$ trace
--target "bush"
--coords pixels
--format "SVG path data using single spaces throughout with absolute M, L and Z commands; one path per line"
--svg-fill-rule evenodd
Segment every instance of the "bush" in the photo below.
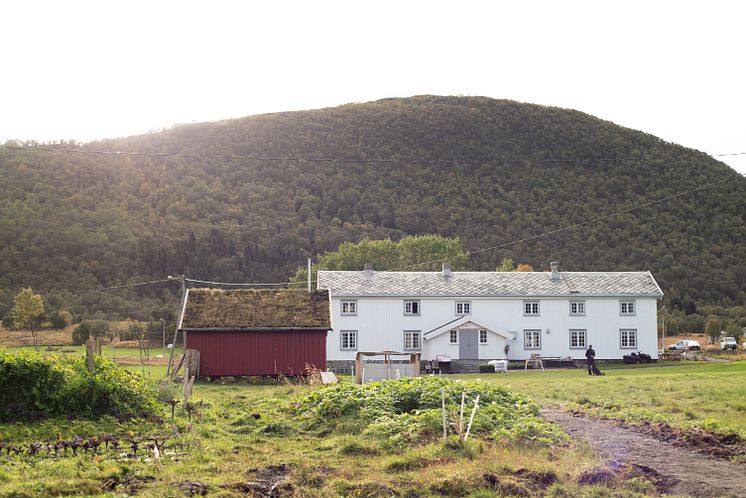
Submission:
M 50 318 L 50 322 L 53 329 L 63 329 L 72 324 L 73 322 L 73 318 L 71 313 L 65 310 L 59 310 L 58 312 L 53 314 Z
M 364 385 L 342 384 L 318 390 L 305 397 L 297 407 L 299 414 L 305 419 L 307 428 L 328 426 L 332 431 L 346 426 L 347 421 L 355 421 L 362 436 L 378 440 L 382 447 L 402 447 L 413 442 L 442 434 L 441 388 L 444 392 L 449 421 L 456 416 L 460 406 L 462 392 L 466 394 L 467 406 L 472 406 L 477 393 L 480 397 L 479 407 L 473 422 L 472 433 L 488 435 L 494 438 L 525 439 L 544 443 L 562 440 L 564 436 L 557 427 L 538 417 L 538 406 L 528 398 L 503 386 L 487 383 L 460 382 L 440 377 L 420 377 L 369 383 Z
M 480 364 L 479 367 L 479 373 L 495 373 L 495 368 L 493 365 L 487 364 Z
M 74 344 L 79 345 L 84 345 L 89 336 L 95 337 L 104 337 L 109 333 L 110 327 L 109 321 L 101 320 L 87 320 L 82 322 L 79 326 L 74 329 L 72 336 Z
M 88 372 L 85 358 L 74 359 L 58 357 L 44 358 L 34 353 L 0 354 L 0 378 L 4 380 L 0 385 L 0 420 L 5 421 L 56 416 L 82 418 L 96 418 L 106 415 L 112 415 L 121 418 L 140 417 L 158 414 L 164 409 L 157 401 L 155 389 L 148 381 L 101 357 L 95 357 L 95 373 Z

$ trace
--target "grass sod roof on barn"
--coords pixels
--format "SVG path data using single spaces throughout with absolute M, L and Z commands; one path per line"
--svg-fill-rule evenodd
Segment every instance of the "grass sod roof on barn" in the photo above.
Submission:
M 450 297 L 594 297 L 609 296 L 652 297 L 661 298 L 663 293 L 650 272 L 560 272 L 560 280 L 551 280 L 551 272 L 452 272 L 448 277 L 439 272 L 333 271 L 318 271 L 318 288 L 328 289 L 333 296 Z
M 258 330 L 305 329 L 331 329 L 329 297 L 326 290 L 310 292 L 292 289 L 264 290 L 250 289 L 230 290 L 208 289 L 189 289 L 181 326 L 182 330 L 203 330 L 207 329 L 226 330 L 254 329 Z

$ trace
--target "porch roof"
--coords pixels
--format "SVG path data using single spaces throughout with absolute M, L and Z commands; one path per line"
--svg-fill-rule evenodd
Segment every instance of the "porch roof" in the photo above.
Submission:
M 483 325 L 475 321 L 470 316 L 462 316 L 441 325 L 423 334 L 423 338 L 426 340 L 430 340 L 442 334 L 454 329 L 465 328 L 470 328 L 487 330 L 507 339 L 512 339 L 513 336 L 509 333 L 505 332 L 493 327 Z

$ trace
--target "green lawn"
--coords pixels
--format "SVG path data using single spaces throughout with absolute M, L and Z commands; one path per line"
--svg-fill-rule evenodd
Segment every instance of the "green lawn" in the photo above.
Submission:
M 55 354 L 58 355 L 68 355 L 85 354 L 85 346 L 78 346 L 67 345 L 65 346 L 40 346 L 39 353 L 43 355 Z M 107 358 L 111 359 L 116 356 L 118 358 L 122 357 L 139 358 L 140 349 L 131 347 L 114 349 L 109 345 L 102 345 L 102 355 Z M 155 358 L 158 354 L 167 359 L 169 356 L 170 349 L 158 347 L 156 348 L 147 348 L 151 358 Z M 34 352 L 34 346 L 21 346 L 17 347 L 2 348 L 0 351 L 8 353 L 15 353 L 23 351 L 27 351 Z M 181 353 L 182 349 L 176 349 L 173 353 L 178 357 Z
M 506 384 L 529 395 L 540 404 L 546 406 L 568 405 L 615 418 L 634 420 L 655 418 L 684 426 L 694 424 L 722 430 L 735 430 L 746 436 L 746 362 L 716 363 L 701 362 L 687 363 L 671 362 L 661 366 L 657 365 L 622 366 L 600 365 L 606 374 L 602 377 L 589 377 L 584 369 L 550 370 L 545 372 L 529 371 L 512 371 L 506 374 L 477 374 L 461 376 L 465 379 L 480 378 L 484 381 Z
M 418 440 L 411 446 L 385 448 L 377 437 L 361 435 L 358 420 L 333 419 L 329 429 L 308 425 L 292 408 L 304 396 L 319 387 L 284 385 L 279 386 L 198 384 L 194 388 L 194 412 L 189 420 L 179 404 L 173 424 L 167 414 L 164 425 L 142 420 L 119 422 L 110 417 L 97 421 L 50 420 L 30 423 L 0 424 L 0 440 L 26 446 L 30 442 L 70 438 L 75 434 L 87 437 L 105 432 L 142 439 L 144 443 L 169 436 L 170 447 L 160 470 L 151 460 L 152 455 L 141 447 L 138 458 L 128 457 L 129 445 L 123 443 L 118 453 L 111 450 L 62 456 L 0 455 L 0 496 L 86 496 L 105 495 L 107 485 L 121 495 L 125 493 L 146 496 L 184 496 L 177 486 L 186 479 L 207 484 L 211 496 L 247 496 L 246 483 L 262 480 L 262 468 L 288 468 L 287 483 L 283 489 L 289 496 L 315 497 L 338 496 L 499 496 L 499 491 L 514 490 L 525 494 L 532 491 L 534 475 L 525 476 L 520 469 L 533 469 L 556 480 L 553 488 L 563 496 L 612 496 L 611 490 L 599 486 L 581 487 L 574 482 L 579 473 L 598 464 L 595 456 L 585 447 L 504 441 L 495 442 L 474 438 L 465 446 L 444 446 L 437 434 Z M 492 485 L 484 479 L 485 474 L 497 476 L 500 485 Z
M 106 432 L 148 440 L 168 436 L 171 446 L 159 470 L 142 449 L 138 458 L 130 458 L 111 451 L 62 457 L 0 455 L 0 496 L 104 495 L 111 486 L 116 493 L 149 496 L 183 496 L 177 485 L 186 479 L 207 483 L 210 496 L 246 496 L 246 482 L 261 480 L 262 467 L 288 465 L 286 492 L 296 496 L 492 496 L 524 492 L 532 495 L 538 492 L 522 468 L 557 480 L 546 492 L 559 496 L 641 496 L 650 491 L 649 485 L 639 479 L 621 480 L 610 488 L 577 485 L 578 474 L 598 465 L 598 458 L 585 445 L 536 443 L 475 438 L 466 448 L 445 448 L 437 436 L 422 438 L 408 448 L 386 448 L 376 438 L 361 433 L 358 421 L 341 419 L 332 423 L 331 430 L 306 425 L 293 409 L 306 394 L 321 388 L 301 385 L 221 385 L 217 383 L 197 383 L 194 387 L 194 411 L 189 419 L 179 403 L 173 425 L 167 411 L 164 424 L 143 420 L 119 422 L 112 418 L 95 421 L 52 420 L 0 425 L 0 440 L 17 444 L 71 437 L 75 434 L 87 437 Z M 536 371 L 452 376 L 463 381 L 496 382 L 528 395 L 543 406 L 571 406 L 617 418 L 661 418 L 680 425 L 695 424 L 717 429 L 733 428 L 746 433 L 746 362 L 716 364 L 700 362 L 672 366 L 604 367 L 605 377 L 589 377 L 583 369 Z M 164 376 L 165 367 L 150 367 L 153 379 Z M 498 486 L 485 481 L 484 474 L 497 476 Z M 178 396 L 181 386 L 176 384 L 174 394 Z M 127 369 L 139 373 L 139 365 Z

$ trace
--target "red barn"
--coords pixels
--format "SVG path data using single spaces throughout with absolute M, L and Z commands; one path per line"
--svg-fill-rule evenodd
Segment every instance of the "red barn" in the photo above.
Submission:
M 238 290 L 188 289 L 179 329 L 184 333 L 186 347 L 200 351 L 199 376 L 219 376 L 292 375 L 302 373 L 308 363 L 324 371 L 326 365 L 326 337 L 330 328 L 330 302 L 327 290 L 310 292 L 292 289 L 266 290 L 244 289 Z

